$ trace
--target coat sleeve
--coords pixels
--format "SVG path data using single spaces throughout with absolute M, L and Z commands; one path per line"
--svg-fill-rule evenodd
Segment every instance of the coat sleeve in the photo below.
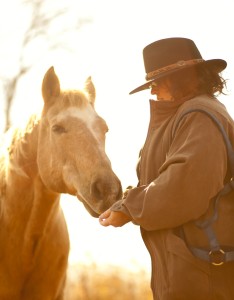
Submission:
M 178 127 L 165 160 L 159 171 L 159 176 L 147 185 L 137 187 L 129 191 L 128 196 L 117 205 L 114 210 L 121 211 L 130 215 L 135 223 L 147 230 L 157 230 L 173 228 L 196 219 L 206 212 L 211 198 L 215 196 L 222 187 L 227 170 L 227 159 L 226 150 L 222 135 L 211 119 L 202 113 L 195 112 L 185 116 Z

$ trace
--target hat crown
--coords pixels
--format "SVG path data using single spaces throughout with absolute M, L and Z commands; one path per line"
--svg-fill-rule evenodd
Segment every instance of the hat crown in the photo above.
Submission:
M 202 57 L 194 42 L 192 40 L 185 38 L 166 38 L 168 39 L 163 39 L 150 44 L 146 46 L 143 50 L 143 56 L 145 68 L 146 73 L 148 73 L 182 61 L 185 61 L 197 59 L 202 59 Z

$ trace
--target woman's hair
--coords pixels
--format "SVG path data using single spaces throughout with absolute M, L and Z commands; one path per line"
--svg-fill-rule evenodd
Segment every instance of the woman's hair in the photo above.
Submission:
M 224 88 L 226 88 L 226 80 L 223 79 L 220 74 L 209 68 L 204 65 L 200 65 L 192 68 L 188 68 L 172 74 L 168 76 L 169 81 L 170 83 L 168 87 L 171 94 L 174 100 L 181 99 L 187 97 L 191 97 L 203 94 L 207 94 L 212 97 L 220 94 L 224 94 Z

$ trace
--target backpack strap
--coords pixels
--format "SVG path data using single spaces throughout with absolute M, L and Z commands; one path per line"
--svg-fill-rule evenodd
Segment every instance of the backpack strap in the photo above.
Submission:
M 229 182 L 227 182 L 217 195 L 212 199 L 213 207 L 213 213 L 211 217 L 202 221 L 200 220 L 195 221 L 195 225 L 204 231 L 208 239 L 210 248 L 209 250 L 206 250 L 189 246 L 186 240 L 186 237 L 184 231 L 183 226 L 177 227 L 177 232 L 181 238 L 183 238 L 187 246 L 193 254 L 197 257 L 214 265 L 221 265 L 225 262 L 234 261 L 234 251 L 228 251 L 220 246 L 215 233 L 211 225 L 217 220 L 218 216 L 218 205 L 221 198 L 231 192 L 234 188 L 234 151 L 231 143 L 227 134 L 218 118 L 208 111 L 204 109 L 198 108 L 193 108 L 184 112 L 180 117 L 175 127 L 175 132 L 182 118 L 186 115 L 193 112 L 200 112 L 205 114 L 210 117 L 222 134 L 226 147 L 229 165 L 231 174 L 231 178 Z

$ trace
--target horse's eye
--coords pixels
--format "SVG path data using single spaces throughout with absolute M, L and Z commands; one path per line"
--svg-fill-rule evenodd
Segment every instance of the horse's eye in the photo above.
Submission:
M 53 132 L 58 133 L 65 133 L 66 131 L 64 127 L 60 125 L 53 125 L 52 128 Z

